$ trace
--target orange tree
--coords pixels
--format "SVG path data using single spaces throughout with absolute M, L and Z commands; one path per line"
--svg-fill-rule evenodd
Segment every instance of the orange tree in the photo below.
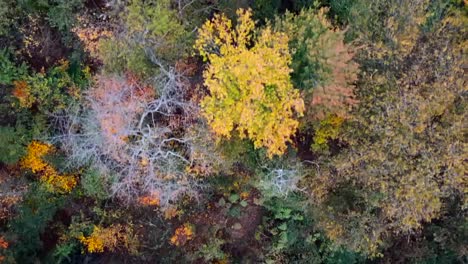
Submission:
M 205 85 L 211 93 L 201 101 L 203 113 L 215 134 L 225 137 L 230 138 L 233 131 L 237 131 L 240 138 L 248 138 L 253 140 L 255 148 L 266 147 L 268 156 L 279 155 L 283 154 L 286 149 L 286 145 L 298 126 L 298 122 L 295 118 L 304 112 L 304 104 L 298 92 L 293 86 L 290 79 L 290 68 L 291 58 L 288 48 L 288 36 L 283 33 L 273 32 L 269 26 L 259 31 L 254 38 L 255 24 L 251 17 L 251 10 L 237 10 L 238 17 L 237 24 L 234 28 L 231 22 L 224 14 L 215 16 L 211 21 L 207 21 L 199 31 L 199 35 L 194 46 L 205 61 L 209 60 L 209 66 L 204 72 Z

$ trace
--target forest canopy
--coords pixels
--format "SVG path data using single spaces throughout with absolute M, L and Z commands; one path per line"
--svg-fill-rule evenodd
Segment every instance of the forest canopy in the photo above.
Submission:
M 382 263 L 468 263 L 467 228 L 468 192 L 466 127 L 468 86 L 466 76 L 468 37 L 468 1 L 455 0 L 113 0 L 0 0 L 0 263 Z

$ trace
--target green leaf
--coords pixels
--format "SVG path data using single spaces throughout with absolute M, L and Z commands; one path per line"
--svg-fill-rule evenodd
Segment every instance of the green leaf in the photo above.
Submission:
M 220 207 L 224 207 L 226 204 L 226 202 L 224 198 L 220 198 L 218 202 L 218 204 Z
M 233 203 L 237 202 L 239 199 L 239 195 L 237 194 L 233 194 L 229 197 L 229 201 Z
M 229 216 L 236 218 L 239 218 L 241 215 L 241 208 L 238 206 L 233 206 L 229 211 L 229 213 L 228 211 Z
M 278 227 L 279 230 L 286 231 L 287 229 L 287 223 L 284 223 L 279 226 Z
M 293 216 L 293 220 L 301 221 L 305 219 L 304 218 L 302 215 L 298 214 L 294 214 Z
M 288 219 L 292 216 L 291 215 L 292 210 L 287 208 L 283 208 L 279 210 L 280 211 L 276 213 L 275 216 L 276 219 Z

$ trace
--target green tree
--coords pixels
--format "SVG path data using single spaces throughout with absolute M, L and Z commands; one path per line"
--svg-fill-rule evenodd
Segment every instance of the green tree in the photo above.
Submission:
M 55 214 L 63 205 L 65 201 L 62 197 L 57 197 L 52 195 L 39 185 L 33 185 L 29 192 L 26 195 L 21 205 L 18 209 L 19 213 L 15 218 L 11 220 L 10 227 L 10 231 L 14 238 L 15 244 L 10 248 L 15 259 L 19 263 L 33 263 L 38 260 L 39 253 L 43 250 L 44 245 L 41 239 L 41 235 L 45 231 L 48 224 L 53 218 Z
M 82 0 L 44 0 L 40 1 L 32 0 L 19 0 L 18 3 L 21 8 L 28 14 L 36 14 L 40 16 L 45 16 L 49 22 L 51 26 L 58 28 L 62 33 L 68 33 L 72 27 L 75 22 L 75 15 L 76 11 L 83 7 L 84 1 Z
M 9 126 L 0 126 L 0 162 L 7 164 L 13 164 L 17 162 L 26 152 L 26 145 L 28 142 L 28 137 L 26 131 L 21 131 Z
M 167 64 L 171 64 L 187 54 L 190 40 L 190 33 L 186 30 L 186 26 L 179 17 L 176 9 L 173 9 L 169 0 L 165 0 L 161 1 L 157 0 L 146 1 L 140 0 L 131 0 L 126 8 L 123 17 L 123 24 L 120 25 L 120 30 L 127 34 L 120 34 L 116 32 L 111 38 L 104 38 L 100 40 L 98 49 L 99 56 L 103 63 L 104 70 L 109 73 L 117 73 L 121 74 L 130 71 L 142 78 L 147 78 L 158 73 L 159 67 Z
M 308 106 L 301 121 L 301 131 L 305 133 L 312 128 L 315 134 L 312 148 L 315 152 L 328 150 L 328 141 L 337 138 L 341 122 L 348 117 L 351 106 L 356 104 L 354 93 L 354 83 L 357 79 L 358 65 L 353 60 L 354 54 L 353 47 L 344 43 L 345 32 L 333 26 L 327 15 L 328 9 L 318 7 L 316 2 L 313 8 L 303 9 L 297 15 L 288 11 L 284 16 L 276 17 L 274 24 L 276 30 L 289 36 L 289 49 L 292 56 L 292 70 L 291 76 L 294 86 L 302 90 L 302 95 Z
M 276 17 L 275 22 L 275 29 L 286 34 L 289 38 L 289 47 L 292 58 L 291 68 L 293 69 L 291 76 L 295 87 L 304 90 L 310 90 L 330 80 L 333 66 L 329 63 L 330 59 L 340 55 L 336 51 L 336 44 L 343 41 L 343 32 L 334 29 L 326 16 L 328 10 L 324 9 L 308 8 L 310 9 L 304 9 L 297 14 L 287 11 L 285 15 L 281 17 Z
M 59 65 L 52 68 L 46 73 L 36 73 L 25 76 L 13 82 L 14 86 L 12 94 L 17 100 L 17 106 L 21 108 L 28 108 L 37 107 L 40 112 L 45 113 L 51 113 L 63 110 L 72 102 L 80 97 L 82 89 L 88 84 L 89 72 L 85 69 L 78 68 L 74 75 L 70 74 L 70 66 L 68 61 L 61 61 Z
M 148 45 L 154 46 L 158 55 L 168 59 L 173 60 L 183 54 L 185 48 L 184 43 L 187 39 L 188 34 L 184 26 L 178 17 L 176 10 L 172 9 L 170 0 L 152 0 L 148 1 L 138 0 L 132 0 L 127 8 L 127 13 L 125 19 L 125 23 L 130 33 L 143 40 Z M 144 45 L 145 43 L 140 43 Z
M 15 14 L 16 12 L 17 14 L 17 7 L 14 0 L 0 0 L 0 36 L 7 36 L 11 29 L 12 25 L 14 25 L 16 21 Z M 2 48 L 1 45 L 0 48 Z

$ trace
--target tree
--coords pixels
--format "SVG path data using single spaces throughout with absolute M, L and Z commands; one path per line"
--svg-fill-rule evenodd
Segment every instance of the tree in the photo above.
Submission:
M 183 45 L 188 34 L 185 30 L 184 26 L 178 19 L 176 10 L 171 9 L 171 0 L 152 0 L 148 1 L 136 0 L 132 0 L 127 8 L 127 13 L 125 19 L 126 26 L 129 33 L 138 39 L 142 40 L 155 48 L 159 57 L 163 56 L 171 60 L 178 56 L 175 52 L 183 51 L 185 47 Z
M 291 59 L 288 48 L 288 36 L 283 33 L 273 32 L 269 26 L 258 32 L 258 36 L 254 38 L 254 22 L 251 17 L 251 10 L 237 10 L 238 17 L 237 24 L 233 29 L 232 22 L 223 15 L 215 15 L 214 19 L 206 22 L 199 31 L 199 36 L 195 43 L 195 47 L 204 59 L 209 61 L 208 67 L 203 73 L 205 84 L 211 93 L 201 101 L 203 113 L 212 129 L 219 136 L 230 138 L 234 129 L 241 138 L 249 137 L 253 141 L 256 148 L 266 147 L 270 157 L 283 154 L 286 149 L 286 144 L 291 141 L 290 137 L 297 130 L 298 122 L 295 118 L 304 112 L 304 104 L 297 90 L 294 89 L 289 76 Z
M 308 123 L 312 121 L 321 120 L 331 114 L 343 117 L 347 116 L 351 105 L 356 103 L 354 96 L 354 87 L 353 83 L 357 78 L 357 64 L 352 61 L 354 53 L 351 46 L 344 43 L 344 31 L 333 27 L 327 16 L 328 9 L 323 8 L 319 9 L 315 8 L 302 9 L 298 14 L 287 12 L 284 16 L 276 17 L 274 24 L 276 30 L 289 36 L 289 48 L 292 58 L 291 66 L 293 70 L 291 77 L 295 87 L 303 91 L 304 100 L 309 102 L 303 122 Z
M 107 73 L 113 73 L 122 74 L 129 70 L 143 78 L 148 78 L 153 75 L 158 73 L 160 62 L 167 62 L 174 63 L 177 59 L 186 55 L 191 33 L 186 28 L 186 26 L 179 17 L 177 10 L 172 7 L 170 0 L 152 0 L 148 1 L 138 0 L 131 0 L 128 5 L 121 5 L 126 8 L 123 12 L 123 25 L 115 25 L 116 30 L 109 34 L 112 36 L 108 38 L 100 38 L 98 45 L 98 57 L 102 60 L 104 69 Z M 188 9 L 192 4 L 179 2 Z M 150 59 L 154 54 L 158 59 L 157 63 Z
M 11 28 L 15 23 L 16 21 L 14 13 L 17 12 L 17 7 L 15 3 L 15 1 L 9 0 L 0 0 L 0 36 L 7 36 Z
M 327 18 L 328 8 L 318 8 L 316 2 L 312 8 L 303 9 L 297 14 L 287 11 L 284 16 L 277 16 L 274 22 L 275 30 L 289 35 L 289 49 L 292 56 L 292 69 L 291 78 L 296 88 L 300 89 L 307 106 L 304 116 L 301 120 L 301 133 L 313 135 L 313 143 L 310 148 L 316 153 L 329 151 L 328 145 L 330 140 L 336 140 L 343 121 L 349 118 L 349 113 L 353 105 L 357 103 L 354 92 L 358 69 L 358 65 L 354 60 L 355 47 L 344 43 L 345 31 L 332 26 L 332 22 Z
M 91 166 L 105 182 L 110 182 L 110 194 L 131 202 L 144 195 L 151 195 L 160 200 L 161 206 L 166 206 L 169 202 L 177 200 L 183 194 L 196 194 L 199 184 L 195 173 L 191 173 L 190 168 L 211 164 L 201 152 L 195 142 L 206 142 L 206 134 L 196 133 L 197 120 L 193 118 L 197 112 L 197 108 L 185 99 L 185 88 L 182 84 L 180 75 L 172 69 L 162 69 L 161 75 L 155 77 L 153 85 L 141 82 L 135 75 L 119 76 L 99 76 L 95 86 L 90 89 L 85 99 L 84 107 L 69 110 L 64 120 L 63 136 L 58 138 L 69 153 L 69 161 L 72 166 Z M 208 145 L 204 144 L 205 151 L 210 152 Z
M 391 245 L 393 237 L 415 234 L 427 223 L 443 216 L 448 207 L 454 206 L 461 211 L 467 208 L 466 191 L 467 185 L 464 162 L 465 156 L 463 124 L 466 119 L 466 90 L 462 66 L 464 59 L 462 51 L 466 42 L 466 17 L 455 12 L 446 17 L 438 27 L 431 32 L 406 28 L 403 23 L 400 27 L 409 30 L 418 36 L 395 35 L 397 46 L 385 46 L 380 43 L 367 46 L 361 53 L 364 69 L 357 92 L 360 102 L 340 137 L 350 146 L 338 155 L 321 159 L 318 165 L 319 170 L 310 180 L 312 201 L 319 207 L 317 214 L 321 220 L 321 226 L 334 241 L 374 256 L 379 255 L 379 250 Z M 415 43 L 401 41 L 400 36 L 406 39 L 414 39 Z M 392 25 L 389 31 L 395 30 Z
M 7 126 L 0 126 L 0 148 L 1 152 L 0 157 L 0 162 L 7 164 L 13 164 L 17 162 L 26 152 L 25 148 L 25 144 L 24 135 L 22 138 L 22 133 L 25 133 L 25 131 L 19 131 L 13 127 Z
M 74 14 L 85 5 L 83 0 L 73 0 L 69 1 L 61 0 L 47 0 L 43 1 L 25 0 L 18 1 L 19 5 L 22 9 L 28 13 L 32 14 L 36 14 L 40 16 L 45 16 L 51 26 L 55 27 L 65 34 L 68 34 L 71 28 L 75 22 L 75 18 Z
M 280 17 L 276 17 L 274 25 L 276 30 L 285 33 L 289 39 L 289 46 L 292 59 L 291 67 L 293 70 L 291 77 L 296 88 L 303 90 L 309 90 L 327 82 L 330 78 L 332 67 L 328 62 L 329 59 L 338 55 L 334 49 L 335 43 L 342 41 L 343 37 L 341 31 L 334 31 L 326 16 L 326 9 L 315 10 L 311 8 L 302 10 L 298 15 L 287 11 L 285 15 Z

